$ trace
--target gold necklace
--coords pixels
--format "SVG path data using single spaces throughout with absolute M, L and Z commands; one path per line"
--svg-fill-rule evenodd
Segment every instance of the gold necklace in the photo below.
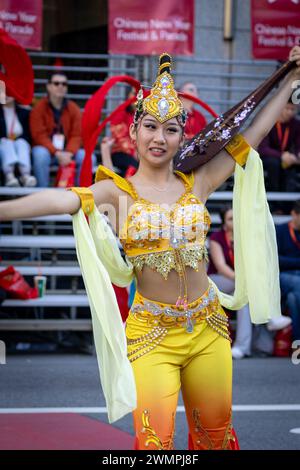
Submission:
M 168 190 L 171 186 L 172 183 L 169 183 L 167 187 L 163 189 L 159 188 L 156 187 L 151 185 L 150 187 L 155 190 L 160 192 L 164 192 Z
M 144 187 L 148 187 L 155 190 L 160 192 L 164 192 L 168 190 L 171 186 L 173 182 L 172 180 L 167 186 L 168 187 L 161 189 L 162 188 L 158 188 L 152 185 L 143 186 L 145 185 L 142 186 Z M 136 184 L 135 185 L 136 187 Z

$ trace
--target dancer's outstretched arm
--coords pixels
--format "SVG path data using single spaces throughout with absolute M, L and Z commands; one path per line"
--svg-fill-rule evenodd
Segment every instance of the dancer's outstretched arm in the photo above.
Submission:
M 54 189 L 47 189 L 43 191 L 36 192 L 27 196 L 8 201 L 0 202 L 0 221 L 12 220 L 47 215 L 70 214 L 76 213 L 80 207 L 80 199 L 78 195 L 71 191 Z M 90 187 L 93 193 L 96 206 L 107 203 L 112 203 L 112 192 L 114 187 L 111 181 L 105 180 L 95 184 Z
M 288 101 L 293 91 L 293 82 L 300 79 L 300 46 L 295 46 L 290 52 L 288 60 L 295 61 L 298 67 L 294 69 L 285 77 L 275 95 L 267 102 L 256 116 L 250 126 L 242 133 L 251 147 L 257 148 L 259 144 L 270 131 L 277 121 L 282 110 Z M 195 171 L 196 177 L 196 183 L 198 178 L 199 184 L 205 184 L 207 195 L 211 194 L 214 191 L 232 175 L 234 171 L 236 163 L 226 150 L 222 150 L 215 157 Z

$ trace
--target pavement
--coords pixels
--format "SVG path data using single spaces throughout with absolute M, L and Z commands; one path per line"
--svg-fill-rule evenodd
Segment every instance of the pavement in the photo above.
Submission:
M 130 448 L 133 437 L 132 417 L 128 415 L 112 425 L 108 425 L 104 399 L 99 380 L 98 368 L 95 356 L 82 354 L 32 353 L 10 354 L 6 359 L 6 364 L 0 364 L 0 426 L 2 430 L 0 437 L 0 449 L 57 448 L 69 449 L 74 448 L 107 449 Z M 234 361 L 233 406 L 233 422 L 239 441 L 241 449 L 278 450 L 300 450 L 300 364 L 294 364 L 290 358 L 272 358 L 249 358 Z M 187 449 L 187 427 L 182 400 L 180 396 L 176 420 L 175 447 L 179 449 Z M 69 431 L 64 433 L 64 426 Z

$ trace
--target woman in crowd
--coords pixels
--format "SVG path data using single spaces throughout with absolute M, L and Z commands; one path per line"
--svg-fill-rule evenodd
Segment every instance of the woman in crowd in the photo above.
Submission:
M 31 165 L 30 152 L 31 154 L 29 123 L 29 110 L 18 105 L 12 97 L 7 96 L 5 105 L 0 105 L 0 158 L 2 170 L 5 178 L 5 186 L 10 187 L 17 187 L 21 185 L 29 187 L 36 186 L 36 178 L 31 175 Z M 16 171 L 17 165 L 21 178 L 17 179 Z

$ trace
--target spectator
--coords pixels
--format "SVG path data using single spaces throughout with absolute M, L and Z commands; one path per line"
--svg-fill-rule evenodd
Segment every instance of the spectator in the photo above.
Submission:
M 220 212 L 222 224 L 221 230 L 213 233 L 210 237 L 210 262 L 208 268 L 208 274 L 218 287 L 222 291 L 229 294 L 233 294 L 235 287 L 234 257 L 233 236 L 233 212 L 231 207 L 226 205 Z M 252 331 L 252 326 L 248 304 L 237 311 L 237 325 L 235 341 L 232 347 L 232 354 L 233 358 L 238 359 L 251 355 Z M 279 330 L 291 323 L 290 317 L 281 317 L 276 319 L 272 319 L 267 325 L 268 330 Z
M 181 98 L 184 108 L 187 113 L 187 120 L 185 128 L 185 135 L 187 140 L 192 138 L 204 128 L 207 124 L 205 117 L 198 111 L 194 108 L 194 104 L 192 101 Z M 193 96 L 198 97 L 197 88 L 195 84 L 191 82 L 185 82 L 180 88 L 180 92 L 188 93 Z
M 119 112 L 113 119 L 110 126 L 112 142 L 111 149 L 111 158 L 113 166 L 119 169 L 119 174 L 123 177 L 127 174 L 127 170 L 131 167 L 137 170 L 138 166 L 138 161 L 136 153 L 136 148 L 131 139 L 129 133 L 129 128 L 133 121 L 135 109 L 133 103 L 124 110 Z M 134 96 L 136 90 L 130 88 L 126 98 Z
M 289 101 L 282 110 L 279 120 L 261 143 L 258 150 L 262 158 L 264 168 L 267 172 L 266 189 L 270 191 L 300 191 L 300 122 L 295 117 L 297 110 L 297 105 Z
M 300 200 L 294 202 L 293 208 L 291 212 L 291 218 L 290 222 L 282 224 L 276 226 L 277 242 L 278 246 L 280 273 L 280 282 L 282 298 L 285 301 L 292 319 L 292 331 L 294 340 L 300 340 Z
M 5 180 L 5 186 L 12 187 L 19 187 L 20 183 L 24 186 L 31 187 L 36 185 L 36 178 L 30 174 L 31 170 L 30 151 L 29 115 L 29 110 L 18 105 L 13 98 L 7 96 L 5 105 L 0 105 L 0 153 L 1 165 Z M 19 181 L 15 174 L 16 165 L 18 165 L 20 176 Z
M 111 152 L 112 147 L 115 141 L 114 139 L 106 136 L 101 140 L 100 149 L 101 153 L 102 163 L 105 167 L 113 171 L 114 171 Z
M 81 115 L 80 110 L 76 103 L 66 98 L 68 86 L 66 75 L 60 72 L 55 72 L 50 75 L 47 85 L 47 90 L 48 96 L 40 100 L 31 112 L 30 119 L 30 127 L 34 146 L 32 150 L 34 171 L 38 182 L 38 186 L 45 187 L 49 186 L 49 168 L 51 164 L 68 165 L 74 158 L 76 163 L 76 185 L 78 185 L 81 165 L 84 157 L 84 150 L 80 148 L 81 142 Z M 97 163 L 93 155 L 93 164 Z

